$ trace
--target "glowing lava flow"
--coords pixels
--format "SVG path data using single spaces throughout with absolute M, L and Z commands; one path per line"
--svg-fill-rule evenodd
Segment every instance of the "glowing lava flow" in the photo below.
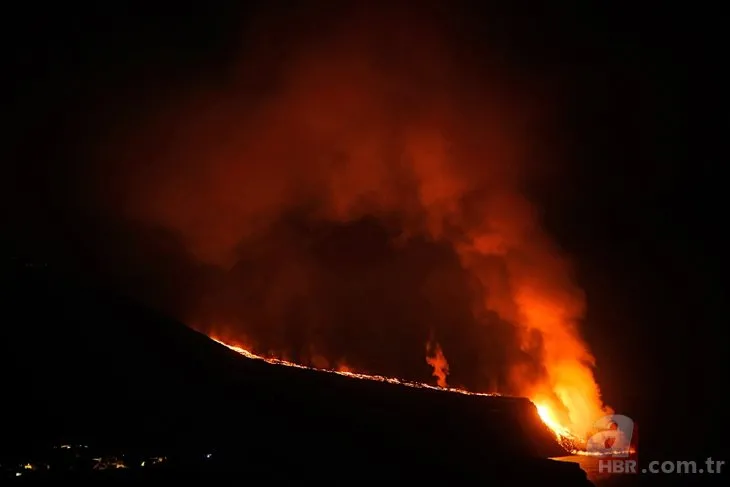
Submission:
M 573 434 L 565 427 L 560 424 L 556 419 L 551 409 L 546 404 L 535 404 L 538 414 L 545 425 L 554 432 L 559 443 L 567 450 L 574 454 L 581 454 L 583 451 L 580 445 L 582 444 L 579 437 Z
M 269 358 L 258 355 L 240 346 L 233 345 L 215 337 L 209 337 L 214 341 L 250 359 L 261 360 L 271 364 L 281 365 L 285 366 L 330 373 L 352 378 L 397 384 L 408 387 L 453 392 L 468 395 L 498 397 L 504 395 L 489 393 L 477 393 L 455 388 L 445 388 L 422 383 L 407 381 L 395 378 L 369 374 L 357 373 L 347 370 L 322 369 L 318 368 L 310 367 L 275 358 Z
M 260 360 L 273 364 L 304 369 L 320 371 L 357 379 L 368 380 L 390 383 L 408 387 L 435 390 L 474 396 L 499 397 L 509 397 L 501 394 L 473 392 L 461 389 L 448 387 L 440 387 L 418 382 L 407 381 L 396 378 L 359 373 L 341 369 L 320 369 L 306 366 L 280 359 L 260 356 L 240 346 L 232 344 L 211 336 L 212 340 L 250 359 Z M 574 454 L 583 454 L 580 447 L 581 443 L 580 439 L 557 421 L 548 406 L 544 404 L 536 404 L 538 414 L 547 427 L 554 432 L 559 443 L 567 450 Z

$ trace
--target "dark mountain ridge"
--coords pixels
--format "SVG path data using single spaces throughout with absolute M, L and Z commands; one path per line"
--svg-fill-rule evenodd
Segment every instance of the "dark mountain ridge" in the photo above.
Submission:
M 527 466 L 565 453 L 539 419 L 532 402 L 521 398 L 471 396 L 428 389 L 420 389 L 271 364 L 245 358 L 201 334 L 136 303 L 105 290 L 87 286 L 42 264 L 16 261 L 3 269 L 6 321 L 3 331 L 3 387 L 10 398 L 9 425 L 4 434 L 3 450 L 11 454 L 43 444 L 79 442 L 110 449 L 177 452 L 216 450 L 219 464 L 231 470 L 251 463 L 289 471 L 293 468 L 326 469 L 329 464 L 349 461 L 368 462 L 374 470 L 406 463 L 409 469 L 436 467 L 465 475 L 491 472 L 485 465 L 496 463 L 506 472 L 517 458 Z M 583 479 L 581 471 L 562 466 L 552 468 L 565 469 Z

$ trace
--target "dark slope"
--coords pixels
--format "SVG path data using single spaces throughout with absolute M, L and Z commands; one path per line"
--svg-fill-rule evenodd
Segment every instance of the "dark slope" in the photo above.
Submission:
M 563 453 L 540 422 L 531 403 L 523 399 L 476 397 L 353 379 L 248 360 L 188 328 L 118 296 L 72 283 L 45 268 L 15 265 L 3 268 L 3 281 L 2 381 L 11 420 L 3 435 L 3 449 L 20 449 L 25 443 L 75 441 L 114 448 L 171 452 L 214 451 L 220 469 L 243 468 L 242 463 L 291 472 L 307 468 L 317 472 L 337 464 L 368 465 L 369 474 L 401 464 L 408 471 L 424 468 L 470 476 L 490 473 L 492 462 L 501 470 L 545 475 L 535 460 L 516 463 L 505 459 L 542 458 Z M 548 469 L 566 469 L 581 478 L 582 473 L 562 464 Z

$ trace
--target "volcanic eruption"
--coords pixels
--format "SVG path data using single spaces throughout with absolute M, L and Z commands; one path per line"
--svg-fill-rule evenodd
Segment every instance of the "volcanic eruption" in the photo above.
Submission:
M 368 373 L 477 392 L 519 395 L 532 399 L 546 423 L 560 435 L 585 439 L 596 419 L 606 413 L 593 373 L 594 360 L 578 331 L 586 302 L 569 263 L 542 227 L 538 208 L 529 198 L 528 188 L 545 155 L 536 150 L 550 116 L 529 92 L 531 83 L 514 76 L 498 56 L 472 49 L 438 10 L 371 6 L 308 17 L 305 11 L 258 17 L 235 60 L 219 79 L 206 79 L 169 92 L 164 99 L 130 108 L 124 123 L 115 125 L 98 149 L 93 200 L 109 219 L 124 220 L 138 230 L 122 250 L 141 276 L 156 275 L 155 283 L 187 287 L 186 299 L 163 303 L 194 327 L 245 352 L 317 368 Z M 157 245 L 141 228 L 153 228 L 182 243 L 181 264 L 145 259 L 142 249 Z

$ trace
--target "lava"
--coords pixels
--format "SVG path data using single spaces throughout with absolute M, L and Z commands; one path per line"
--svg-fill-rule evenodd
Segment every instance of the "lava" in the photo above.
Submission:
M 250 359 L 261 360 L 271 364 L 318 371 L 335 374 L 346 377 L 358 379 L 390 383 L 408 387 L 446 391 L 468 395 L 489 396 L 493 397 L 502 396 L 501 394 L 491 393 L 476 393 L 456 388 L 435 386 L 428 384 L 379 375 L 374 375 L 362 373 L 354 372 L 345 366 L 339 367 L 335 369 L 317 368 L 311 367 L 272 357 L 265 357 L 254 353 L 239 345 L 236 345 L 215 337 L 209 337 L 214 341 Z
M 408 387 L 415 388 L 436 390 L 473 396 L 498 397 L 506 397 L 504 394 L 476 392 L 446 386 L 442 367 L 449 367 L 438 344 L 433 344 L 433 354 L 441 359 L 428 361 L 434 363 L 434 375 L 438 380 L 439 386 L 404 380 L 392 377 L 353 372 L 346 367 L 339 367 L 335 369 L 323 369 L 306 366 L 289 361 L 271 357 L 265 357 L 254 353 L 239 345 L 233 344 L 216 337 L 210 336 L 212 340 L 250 359 L 263 361 L 275 365 L 284 366 L 335 374 L 349 378 L 382 382 Z M 557 421 L 549 407 L 544 404 L 535 404 L 539 416 L 545 424 L 555 435 L 558 442 L 572 454 L 589 454 L 581 449 L 582 442 L 579 437 Z M 432 350 L 431 344 L 426 350 Z
M 257 19 L 221 79 L 185 83 L 157 104 L 145 96 L 98 140 L 98 164 L 89 164 L 93 184 L 85 183 L 94 211 L 113 221 L 130 222 L 130 245 L 111 239 L 119 249 L 99 261 L 115 267 L 126 286 L 185 323 L 225 323 L 232 337 L 257 346 L 233 348 L 248 357 L 261 358 L 249 350 L 293 360 L 263 359 L 286 366 L 306 365 L 346 376 L 472 394 L 449 386 L 531 398 L 544 421 L 560 439 L 576 444 L 589 436 L 597 419 L 609 413 L 594 376 L 595 359 L 579 330 L 586 314 L 586 299 L 571 262 L 545 226 L 534 193 L 561 154 L 544 154 L 563 115 L 544 84 L 488 47 L 475 51 L 457 22 L 448 22 L 442 10 L 366 1 L 367 7 L 291 16 L 274 11 Z M 431 328 L 443 348 L 429 345 L 427 360 L 437 377 L 438 387 L 393 378 L 422 379 L 423 342 Z M 222 335 L 207 326 L 195 327 L 210 336 Z M 351 369 L 335 366 L 344 356 Z

